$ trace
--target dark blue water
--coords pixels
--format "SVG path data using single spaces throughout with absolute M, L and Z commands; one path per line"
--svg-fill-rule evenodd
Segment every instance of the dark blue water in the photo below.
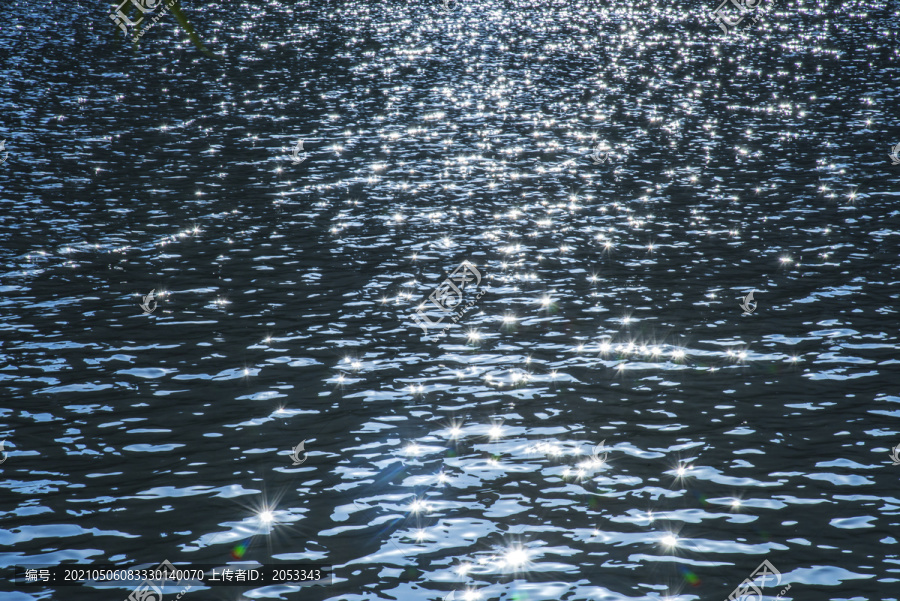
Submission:
M 766 598 L 845 600 L 900 598 L 900 469 L 889 455 L 900 442 L 900 167 L 887 155 L 900 140 L 897 5 L 883 2 L 770 3 L 765 17 L 724 34 L 708 15 L 716 2 L 462 2 L 449 12 L 438 2 L 184 2 L 183 11 L 217 60 L 200 53 L 168 13 L 133 47 L 115 33 L 107 2 L 8 3 L 0 13 L 0 169 L 0 436 L 0 565 L 198 565 L 315 563 L 334 566 L 334 582 L 323 586 L 194 588 L 183 599 L 437 600 L 485 600 L 723 600 L 766 559 L 780 574 L 760 589 Z M 462 261 L 472 262 L 484 280 L 463 292 L 472 304 L 444 335 L 418 327 L 412 314 Z M 133 586 L 20 586 L 5 575 L 0 587 L 2 599 L 127 599 Z M 303 440 L 307 459 L 295 467 L 290 453 Z M 739 304 L 753 290 L 755 309 L 746 315 Z M 140 304 L 153 289 L 156 307 L 147 315 Z

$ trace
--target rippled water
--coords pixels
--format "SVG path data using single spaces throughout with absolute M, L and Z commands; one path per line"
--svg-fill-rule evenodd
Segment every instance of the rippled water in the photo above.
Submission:
M 783 599 L 898 599 L 898 467 L 889 452 L 900 443 L 898 173 L 887 154 L 899 142 L 897 6 L 889 2 L 843 2 L 836 8 L 776 0 L 764 18 L 726 35 L 706 15 L 717 3 L 575 2 L 463 2 L 448 12 L 439 3 L 185 3 L 184 10 L 219 61 L 198 54 L 168 16 L 146 34 L 138 51 L 114 37 L 107 3 L 12 4 L 0 17 L 0 134 L 9 157 L 0 167 L 0 297 L 3 465 L 0 564 L 227 564 L 236 545 L 249 539 L 245 562 L 332 564 L 332 586 L 189 590 L 184 599 L 443 599 L 490 600 L 723 599 L 766 559 L 781 572 L 781 585 L 762 589 L 768 600 L 791 584 Z M 422 331 L 411 318 L 417 306 L 465 259 L 477 266 L 487 291 L 444 337 Z M 125 599 L 132 588 L 15 587 L 6 579 L 3 599 Z M 304 439 L 308 460 L 293 467 L 290 451 Z M 139 304 L 154 288 L 159 306 L 148 316 Z M 752 290 L 758 308 L 744 316 L 739 301 Z M 290 152 L 303 138 L 306 160 L 294 165 Z

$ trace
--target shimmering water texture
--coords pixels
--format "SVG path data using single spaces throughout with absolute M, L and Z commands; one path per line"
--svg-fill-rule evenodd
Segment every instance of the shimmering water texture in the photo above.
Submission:
M 317 563 L 334 565 L 334 584 L 256 588 L 191 588 L 182 599 L 422 600 L 486 601 L 724 599 L 767 559 L 783 579 L 761 588 L 766 598 L 849 600 L 898 599 L 898 468 L 890 455 L 900 442 L 898 170 L 887 154 L 899 142 L 897 3 L 853 1 L 828 5 L 777 0 L 760 20 L 724 34 L 709 16 L 715 2 L 452 2 L 183 2 L 183 11 L 216 60 L 201 54 L 168 12 L 139 42 L 115 35 L 108 4 L 76 1 L 53 9 L 18 0 L 0 11 L 0 132 L 8 158 L 0 167 L 0 387 L 2 564 L 135 566 Z M 484 279 L 462 299 L 467 311 L 441 336 L 414 323 L 414 311 L 463 260 L 475 265 Z M 133 587 L 15 587 L 3 576 L 3 600 L 125 600 Z

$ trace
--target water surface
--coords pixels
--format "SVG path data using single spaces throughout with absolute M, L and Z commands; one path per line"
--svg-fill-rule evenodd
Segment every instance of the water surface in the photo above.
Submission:
M 886 155 L 899 142 L 896 9 L 881 2 L 844 2 L 837 9 L 777 0 L 766 17 L 726 35 L 706 15 L 715 3 L 462 2 L 451 12 L 439 3 L 185 3 L 185 11 L 219 61 L 198 54 L 168 15 L 145 35 L 137 51 L 114 37 L 107 4 L 86 2 L 40 7 L 16 1 L 0 15 L 0 131 L 9 159 L 0 166 L 0 378 L 3 387 L 0 564 L 228 564 L 236 546 L 249 540 L 244 560 L 267 564 L 322 563 L 336 568 L 333 586 L 188 590 L 183 599 L 435 600 L 450 594 L 469 600 L 724 599 L 767 558 L 782 577 L 762 590 L 768 600 L 790 585 L 783 599 L 897 600 L 898 474 L 889 450 L 900 443 L 898 379 L 898 169 Z M 477 266 L 487 291 L 443 337 L 424 333 L 411 318 L 417 306 L 465 259 Z M 125 599 L 132 589 L 20 587 L 4 582 L 7 599 Z M 290 451 L 304 439 L 308 460 L 293 467 Z M 139 304 L 152 289 L 160 296 L 149 316 Z M 739 301 L 752 290 L 757 309 L 744 316 Z M 295 165 L 290 152 L 302 138 L 306 159 Z

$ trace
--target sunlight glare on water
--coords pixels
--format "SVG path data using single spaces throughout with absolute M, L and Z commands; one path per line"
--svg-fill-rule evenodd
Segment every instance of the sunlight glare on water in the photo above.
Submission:
M 75 4 L 53 14 L 15 2 L 0 16 L 0 140 L 0 181 L 2 416 L 5 566 L 120 564 L 317 564 L 334 566 L 334 582 L 187 591 L 182 599 L 318 599 L 335 601 L 467 599 L 724 599 L 766 559 L 780 572 L 761 589 L 765 597 L 848 599 L 896 599 L 896 471 L 889 454 L 900 441 L 897 376 L 900 231 L 897 170 L 887 153 L 899 142 L 896 6 L 864 0 L 828 6 L 773 0 L 760 19 L 723 32 L 708 14 L 721 3 L 563 2 L 296 3 L 182 2 L 187 17 L 219 60 L 202 55 L 168 14 L 133 47 L 113 34 L 109 5 Z M 438 327 L 424 331 L 412 316 L 442 317 L 429 298 L 465 260 L 480 274 Z M 10 600 L 127 598 L 133 586 L 19 587 Z

